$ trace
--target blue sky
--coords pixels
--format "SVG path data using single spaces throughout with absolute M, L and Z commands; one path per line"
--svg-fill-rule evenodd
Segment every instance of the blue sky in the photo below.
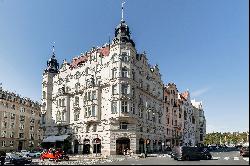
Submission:
M 203 102 L 207 123 L 207 131 L 244 131 L 249 130 L 249 39 L 249 2 L 245 0 L 153 0 L 149 1 L 137 0 L 126 0 L 125 9 L 125 19 L 131 30 L 138 52 L 146 51 L 150 64 L 158 64 L 164 83 L 175 82 L 180 92 L 189 89 L 192 98 Z M 40 101 L 41 97 L 41 85 L 42 73 L 46 66 L 46 61 L 51 57 L 51 45 L 55 40 L 56 56 L 60 63 L 66 58 L 68 62 L 75 56 L 88 50 L 93 46 L 100 46 L 108 41 L 109 35 L 114 38 L 114 29 L 121 20 L 121 0 L 21 0 L 0 0 L 0 80 L 4 89 L 11 90 L 35 100 Z

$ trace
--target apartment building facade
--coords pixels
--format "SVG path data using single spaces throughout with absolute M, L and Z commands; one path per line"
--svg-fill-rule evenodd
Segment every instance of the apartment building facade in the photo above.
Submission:
M 158 65 L 152 66 L 148 63 L 146 53 L 138 53 L 135 47 L 135 43 L 130 36 L 130 31 L 128 26 L 123 19 L 115 29 L 115 36 L 111 43 L 103 45 L 102 47 L 94 47 L 89 51 L 74 58 L 71 63 L 64 61 L 60 67 L 55 57 L 54 50 L 52 57 L 47 63 L 47 67 L 43 73 L 42 92 L 42 115 L 45 141 L 51 137 L 63 135 L 72 142 L 71 149 L 74 153 L 92 154 L 96 153 L 106 155 L 123 154 L 124 149 L 130 149 L 137 153 L 159 151 L 163 150 L 165 144 L 164 123 L 165 119 L 164 115 L 163 88 L 164 87 L 159 70 Z
M 27 98 L 20 97 L 20 96 L 14 93 L 6 91 L 1 88 L 0 89 L 0 146 L 0 150 L 8 151 L 15 151 L 25 149 L 32 149 L 38 147 L 41 142 L 43 132 L 40 128 L 40 107 L 39 103 L 33 101 Z

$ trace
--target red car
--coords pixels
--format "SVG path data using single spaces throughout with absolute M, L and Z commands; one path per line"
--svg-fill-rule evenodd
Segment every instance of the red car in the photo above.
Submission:
M 65 154 L 62 150 L 58 149 L 60 150 L 51 150 L 51 149 L 47 151 L 42 153 L 40 157 L 40 160 L 48 159 L 52 159 L 56 161 L 56 162 L 60 160 L 64 160 L 68 161 L 69 159 L 70 158 L 66 155 Z

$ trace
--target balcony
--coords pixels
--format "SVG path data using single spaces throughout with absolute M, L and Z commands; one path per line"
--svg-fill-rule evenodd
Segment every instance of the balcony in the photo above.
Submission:
M 90 123 L 93 122 L 98 122 L 99 120 L 100 119 L 96 116 L 88 116 L 90 117 L 85 117 L 85 121 Z

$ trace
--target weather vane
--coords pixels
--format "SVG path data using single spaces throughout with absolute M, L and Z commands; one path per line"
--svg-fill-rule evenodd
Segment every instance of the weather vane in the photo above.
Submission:
M 122 2 L 122 20 L 120 21 L 124 21 L 124 6 L 125 2 Z

